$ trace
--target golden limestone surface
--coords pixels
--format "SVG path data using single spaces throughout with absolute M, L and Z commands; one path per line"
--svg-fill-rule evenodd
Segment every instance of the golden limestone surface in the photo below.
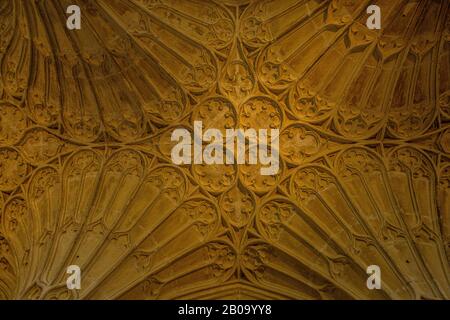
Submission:
M 0 0 L 0 299 L 450 299 L 450 1 L 444 0 L 76 0 Z M 279 168 L 275 175 L 261 175 L 261 164 L 174 164 L 170 156 L 175 143 L 170 137 L 176 128 L 193 131 L 195 121 L 201 121 L 204 129 L 279 129 Z M 80 290 L 67 289 L 67 267 L 79 265 L 82 275 Z M 66 9 L 73 4 L 81 9 L 81 29 L 68 30 Z M 367 266 L 380 266 L 382 289 L 368 290 Z M 369 29 L 366 24 L 370 4 L 381 7 L 381 29 Z

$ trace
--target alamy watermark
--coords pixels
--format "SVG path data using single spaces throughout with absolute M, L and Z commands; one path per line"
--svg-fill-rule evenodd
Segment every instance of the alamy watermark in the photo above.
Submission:
M 367 288 L 371 290 L 376 289 L 381 289 L 381 270 L 379 266 L 377 265 L 372 265 L 368 266 L 366 271 L 369 276 L 366 282 Z
M 279 129 L 259 129 L 258 131 L 254 129 L 225 129 L 225 136 L 221 130 L 210 128 L 203 132 L 203 125 L 202 121 L 195 121 L 193 137 L 189 130 L 182 128 L 175 129 L 172 133 L 171 140 L 179 142 L 172 148 L 171 157 L 173 163 L 178 165 L 195 163 L 193 164 L 248 164 L 252 165 L 261 164 L 260 171 L 261 175 L 274 175 L 278 173 L 279 169 Z M 202 142 L 210 142 L 205 146 Z
M 66 281 L 66 285 L 69 290 L 80 290 L 81 288 L 81 270 L 79 266 L 77 265 L 71 265 L 67 267 L 67 269 L 66 273 L 70 275 L 67 279 Z

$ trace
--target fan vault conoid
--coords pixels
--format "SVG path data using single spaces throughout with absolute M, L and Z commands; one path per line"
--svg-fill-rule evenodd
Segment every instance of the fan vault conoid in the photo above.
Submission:
M 217 299 L 413 299 L 424 298 L 449 299 L 450 215 L 450 4 L 448 0 L 240 0 L 212 1 L 188 0 L 1 0 L 0 11 L 0 298 L 7 299 Z M 280 169 L 275 176 L 261 176 L 259 165 L 174 165 L 170 159 L 172 131 L 183 126 L 192 132 L 194 121 L 202 121 L 206 128 L 280 129 Z M 67 290 L 65 279 L 68 265 L 79 265 L 82 271 L 82 290 Z M 66 7 L 75 4 L 82 9 L 82 30 L 66 29 Z M 368 30 L 366 7 L 374 4 L 382 9 L 382 30 Z M 382 270 L 382 290 L 368 290 L 366 268 L 377 264 Z

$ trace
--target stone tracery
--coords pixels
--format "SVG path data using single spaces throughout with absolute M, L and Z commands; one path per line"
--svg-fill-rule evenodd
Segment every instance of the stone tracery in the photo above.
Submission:
M 181 0 L 80 0 L 38 1 L 4 0 L 0 4 L 0 298 L 304 298 L 315 299 L 358 298 L 450 298 L 450 186 L 449 179 L 450 139 L 450 6 L 448 1 L 232 0 L 223 1 Z M 170 131 L 179 126 L 191 129 L 196 119 L 213 128 L 280 128 L 280 174 L 262 177 L 258 166 L 174 166 L 170 161 Z M 83 270 L 83 289 L 77 293 L 66 289 L 64 266 L 77 263 Z M 65 29 L 65 7 L 77 3 L 83 11 L 83 28 L 77 32 Z M 381 6 L 384 18 L 382 31 L 365 29 L 365 9 L 370 3 Z M 377 263 L 383 270 L 383 291 L 369 291 L 365 286 L 366 266 Z

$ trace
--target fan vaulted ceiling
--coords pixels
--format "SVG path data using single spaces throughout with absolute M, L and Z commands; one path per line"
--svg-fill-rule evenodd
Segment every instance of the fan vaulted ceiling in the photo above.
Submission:
M 1 0 L 0 11 L 0 298 L 51 299 L 207 299 L 383 299 L 450 298 L 450 9 L 448 0 L 260 0 L 249 1 L 151 0 Z M 191 129 L 195 120 L 201 120 L 208 128 L 279 128 L 281 168 L 275 176 L 260 176 L 259 165 L 172 165 L 170 132 L 179 127 Z M 77 264 L 82 270 L 82 290 L 66 289 L 66 267 Z M 79 4 L 82 14 L 82 30 L 66 29 L 66 7 Z M 382 30 L 368 30 L 366 8 L 373 3 L 382 9 Z M 368 290 L 366 267 L 377 264 L 382 269 L 382 290 Z

